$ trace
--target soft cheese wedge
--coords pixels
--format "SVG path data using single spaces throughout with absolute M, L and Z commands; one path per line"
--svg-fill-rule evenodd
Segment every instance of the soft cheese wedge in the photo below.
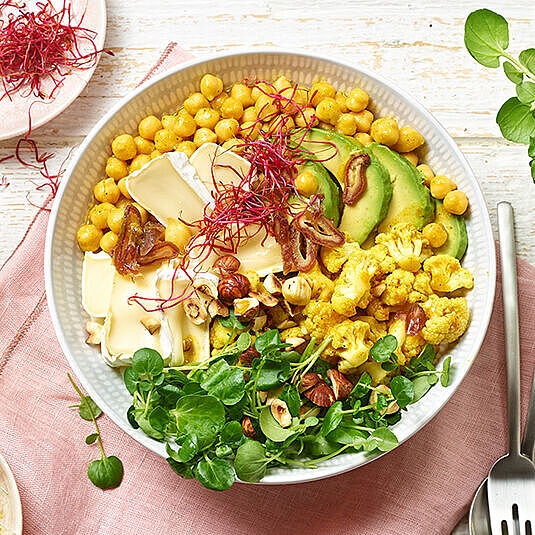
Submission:
M 82 272 L 82 304 L 86 312 L 91 316 L 95 318 L 105 318 L 108 309 L 115 270 L 111 257 L 106 253 L 102 251 L 99 253 L 86 252 L 84 256 Z
M 156 218 L 162 225 L 167 226 L 169 218 L 180 218 L 189 222 L 199 220 L 203 215 L 204 206 L 210 201 L 210 196 L 207 190 L 195 173 L 195 168 L 189 163 L 186 154 L 179 152 L 165 154 L 149 162 L 141 169 L 130 175 L 126 180 L 126 187 L 131 197 Z
M 282 272 L 283 268 L 281 250 L 280 246 L 272 236 L 265 237 L 265 233 L 263 230 L 238 248 L 237 256 L 240 261 L 240 272 L 245 272 L 249 270 L 257 272 L 262 277 L 272 273 Z

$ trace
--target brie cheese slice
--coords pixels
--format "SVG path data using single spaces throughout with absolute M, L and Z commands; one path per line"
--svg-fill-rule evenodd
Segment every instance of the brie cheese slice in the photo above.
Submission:
M 99 253 L 86 252 L 84 256 L 82 271 L 82 305 L 86 312 L 91 316 L 97 318 L 104 318 L 107 313 L 115 270 L 111 257 L 103 251 Z

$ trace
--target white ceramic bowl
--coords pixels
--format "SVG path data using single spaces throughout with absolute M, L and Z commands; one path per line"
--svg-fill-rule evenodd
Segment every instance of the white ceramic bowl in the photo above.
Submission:
M 339 61 L 306 54 L 269 50 L 231 54 L 188 62 L 149 81 L 122 100 L 95 126 L 80 148 L 63 181 L 52 210 L 47 235 L 45 263 L 48 302 L 57 336 L 70 364 L 83 386 L 108 416 L 132 437 L 159 455 L 166 456 L 164 446 L 131 427 L 126 418 L 126 411 L 131 402 L 119 371 L 109 368 L 100 357 L 97 350 L 85 344 L 84 322 L 86 318 L 81 305 L 81 283 L 82 257 L 75 239 L 76 229 L 83 220 L 92 195 L 93 186 L 102 177 L 112 138 L 123 132 L 135 132 L 139 121 L 147 115 L 174 111 L 188 94 L 197 90 L 200 78 L 206 71 L 221 76 L 226 85 L 244 78 L 270 79 L 283 73 L 293 80 L 309 85 L 319 77 L 324 77 L 343 91 L 358 86 L 370 93 L 376 115 L 394 114 L 402 124 L 413 125 L 426 138 L 427 162 L 434 169 L 454 178 L 460 189 L 467 193 L 471 206 L 467 221 L 469 244 L 463 264 L 475 275 L 475 288 L 468 296 L 472 319 L 468 330 L 451 352 L 454 371 L 452 385 L 446 388 L 437 385 L 421 400 L 410 408 L 393 430 L 402 443 L 433 418 L 455 391 L 468 371 L 478 352 L 486 332 L 492 308 L 495 285 L 495 252 L 492 232 L 486 205 L 477 181 L 463 156 L 452 139 L 435 118 L 411 97 L 386 80 L 361 68 Z M 362 454 L 346 454 L 322 463 L 318 469 L 275 469 L 261 481 L 265 484 L 282 484 L 308 481 L 335 475 L 362 465 L 373 459 Z

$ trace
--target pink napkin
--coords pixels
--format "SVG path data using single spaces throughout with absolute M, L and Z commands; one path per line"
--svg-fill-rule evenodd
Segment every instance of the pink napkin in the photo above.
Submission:
M 20 245 L 0 271 L 0 450 L 7 459 L 17 479 L 23 503 L 25 535 L 95 535 L 174 534 L 203 535 L 295 533 L 381 535 L 449 535 L 468 507 L 474 491 L 496 458 L 505 452 L 505 375 L 502 320 L 501 287 L 497 291 L 495 309 L 485 343 L 468 376 L 448 404 L 432 422 L 396 450 L 357 470 L 326 480 L 290 486 L 257 486 L 237 484 L 225 493 L 210 492 L 195 481 L 181 479 L 170 470 L 166 461 L 143 448 L 103 416 L 99 421 L 107 455 L 117 454 L 123 461 L 126 473 L 120 488 L 103 492 L 92 485 L 85 476 L 88 462 L 98 456 L 96 446 L 85 446 L 84 438 L 93 428 L 68 407 L 76 398 L 65 374 L 70 370 L 57 342 L 49 316 L 43 282 L 43 254 L 47 212 L 38 213 Z M 534 368 L 535 322 L 535 268 L 520 260 L 518 276 L 523 357 L 522 378 L 524 402 L 527 398 Z M 190 56 L 172 44 L 165 59 L 159 62 L 158 71 Z

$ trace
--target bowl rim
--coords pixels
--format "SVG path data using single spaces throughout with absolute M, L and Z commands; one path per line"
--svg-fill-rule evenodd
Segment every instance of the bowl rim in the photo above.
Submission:
M 247 47 L 228 53 L 215 54 L 186 61 L 151 78 L 134 89 L 113 106 L 94 126 L 86 136 L 69 165 L 53 203 L 47 227 L 44 261 L 45 273 L 45 287 L 50 314 L 57 338 L 71 368 L 84 388 L 104 412 L 117 426 L 140 444 L 160 456 L 158 449 L 149 442 L 145 441 L 131 429 L 125 428 L 113 409 L 107 404 L 85 376 L 70 353 L 60 322 L 55 300 L 52 279 L 52 245 L 55 232 L 58 212 L 67 184 L 86 149 L 110 118 L 129 102 L 147 89 L 182 70 L 211 61 L 239 56 L 274 55 L 294 56 L 319 60 L 346 68 L 362 74 L 384 85 L 401 99 L 406 101 L 434 127 L 444 138 L 448 146 L 448 151 L 455 155 L 472 184 L 480 205 L 484 208 L 481 214 L 483 227 L 491 231 L 487 234 L 490 263 L 488 267 L 488 279 L 489 289 L 486 297 L 489 304 L 482 312 L 482 327 L 475 338 L 473 356 L 467 360 L 466 371 L 458 383 L 431 412 L 423 417 L 419 426 L 400 440 L 398 447 L 427 425 L 434 417 L 438 415 L 460 386 L 471 368 L 475 359 L 478 355 L 487 332 L 492 312 L 496 283 L 496 255 L 490 218 L 481 187 L 464 155 L 446 129 L 420 102 L 391 80 L 370 70 L 335 57 L 298 50 L 291 50 L 274 47 Z M 330 466 L 328 474 L 318 470 L 311 470 L 295 473 L 293 479 L 281 480 L 279 475 L 273 480 L 262 480 L 255 485 L 272 485 L 305 483 L 341 474 L 362 466 L 385 455 L 385 452 L 367 458 L 363 461 L 349 462 L 342 466 Z

